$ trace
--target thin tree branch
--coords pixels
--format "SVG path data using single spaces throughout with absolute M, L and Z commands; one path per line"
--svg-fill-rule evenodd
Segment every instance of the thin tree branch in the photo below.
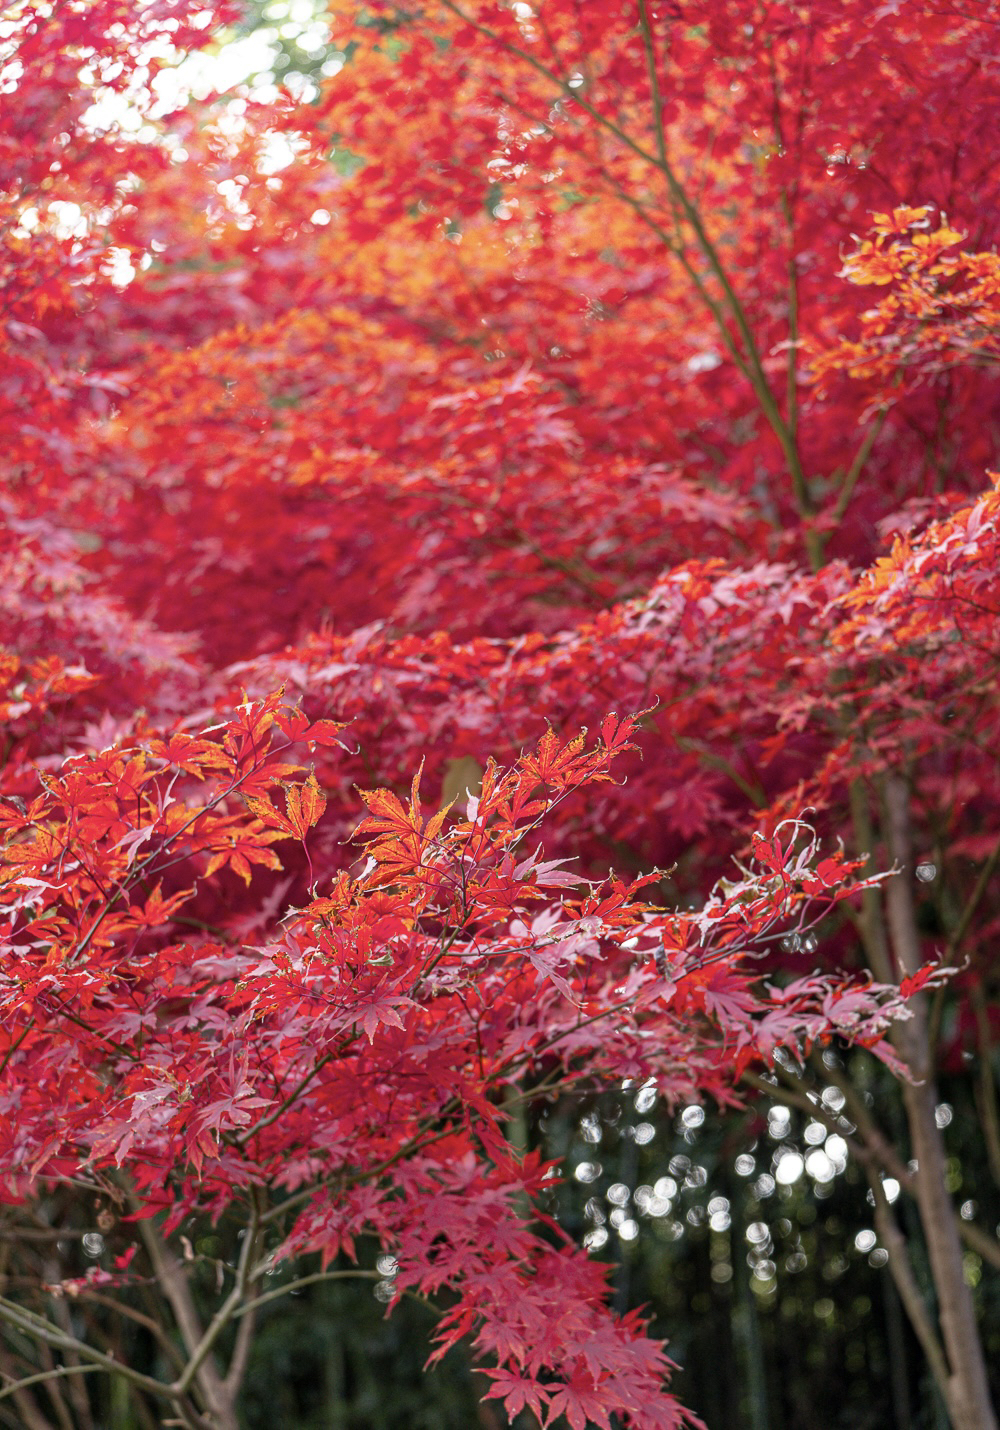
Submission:
M 20 1307 L 0 1296 L 0 1319 L 24 1332 L 30 1340 L 43 1343 L 59 1350 L 72 1350 L 96 1367 L 120 1376 L 136 1386 L 161 1399 L 176 1401 L 177 1397 L 172 1388 L 135 1370 L 112 1357 L 105 1355 L 77 1338 L 64 1332 L 44 1317 Z
M 876 1174 L 868 1177 L 875 1204 L 875 1230 L 887 1253 L 890 1272 L 910 1322 L 924 1352 L 928 1365 L 946 1403 L 948 1402 L 950 1374 L 944 1351 L 932 1325 L 927 1309 L 912 1272 L 906 1241 L 895 1222 L 879 1176 Z
M 231 1320 L 234 1312 L 244 1300 L 248 1286 L 267 1268 L 268 1260 L 254 1265 L 259 1231 L 259 1223 L 256 1205 L 251 1207 L 251 1216 L 243 1238 L 235 1284 L 232 1291 L 215 1314 L 197 1344 L 190 1349 L 189 1360 L 182 1374 L 174 1384 L 178 1393 L 186 1393 L 205 1363 L 219 1336 Z M 220 1382 L 220 1390 L 225 1383 Z
M 994 848 L 981 869 L 978 879 L 949 940 L 944 962 L 952 962 L 964 939 L 980 901 L 990 885 L 1000 860 L 1000 842 Z
M 248 1364 L 256 1327 L 256 1310 L 248 1306 L 247 1313 L 240 1321 L 237 1331 L 233 1352 L 227 1372 L 223 1382 L 227 1394 L 234 1403 L 239 1393 Z
M 378 1272 L 359 1269 L 320 1272 L 301 1277 L 254 1298 L 235 1311 L 233 1315 L 233 1319 L 251 1315 L 260 1307 L 301 1288 L 318 1282 L 347 1279 L 379 1280 Z
M 845 513 L 852 497 L 856 485 L 861 475 L 873 448 L 885 424 L 889 411 L 888 407 L 881 407 L 875 419 L 869 425 L 850 467 L 846 473 L 831 515 L 833 523 L 838 525 Z
M 63 1366 L 40 1372 L 5 1386 L 0 1392 L 0 1401 L 32 1385 L 72 1375 L 82 1375 L 101 1371 L 102 1367 L 95 1364 L 84 1366 Z
M 114 1298 L 88 1289 L 84 1294 L 87 1302 L 103 1306 L 131 1320 L 147 1329 L 155 1338 L 160 1348 L 174 1363 L 178 1372 L 183 1368 L 184 1362 L 175 1345 L 163 1328 L 153 1317 Z
M 998 1111 L 996 1083 L 993 1068 L 993 1047 L 987 1006 L 981 985 L 976 983 L 971 990 L 970 999 L 976 1022 L 979 1059 L 977 1099 L 982 1129 L 986 1146 L 988 1165 L 995 1184 L 1000 1188 L 1000 1115 Z
M 1000 1270 L 1000 1241 L 973 1223 L 959 1219 L 959 1230 L 962 1237 L 968 1247 L 998 1270 Z
M 861 1141 L 842 1126 L 842 1118 L 826 1107 L 820 1099 L 812 1100 L 809 1085 L 786 1066 L 779 1066 L 778 1071 L 782 1081 L 777 1085 L 749 1071 L 744 1071 L 741 1080 L 756 1091 L 772 1099 L 806 1112 L 845 1140 L 851 1153 L 863 1167 L 876 1166 L 897 1181 L 908 1196 L 915 1199 L 915 1175 L 879 1127 L 847 1078 L 840 1072 L 822 1066 L 822 1075 L 847 1095 L 846 1105 Z M 954 1220 L 959 1234 L 968 1247 L 1000 1271 L 1000 1242 L 984 1230 L 955 1213 Z
M 992 1406 L 984 1356 L 970 1290 L 965 1281 L 961 1243 L 947 1186 L 944 1143 L 935 1118 L 936 1091 L 933 1081 L 926 998 L 919 993 L 910 1000 L 911 1020 L 894 1025 L 892 1037 L 916 1081 L 901 1084 L 908 1122 L 911 1148 L 919 1169 L 913 1184 L 938 1301 L 938 1320 L 950 1370 L 944 1398 L 956 1430 L 997 1430 L 998 1421 Z M 911 977 L 919 969 L 922 957 L 912 888 L 913 860 L 909 781 L 897 772 L 887 776 L 884 788 L 889 853 L 900 872 L 885 888 L 887 920 L 898 967 Z
M 172 1309 L 190 1360 L 199 1352 L 206 1334 L 202 1329 L 186 1277 L 177 1259 L 161 1238 L 150 1220 L 146 1217 L 138 1224 L 158 1281 Z M 191 1384 L 196 1380 L 203 1403 L 221 1430 L 232 1420 L 232 1409 L 219 1372 L 213 1361 L 207 1357 L 214 1341 L 214 1335 L 190 1375 L 186 1372 L 168 1389 L 175 1401 L 183 1401 Z

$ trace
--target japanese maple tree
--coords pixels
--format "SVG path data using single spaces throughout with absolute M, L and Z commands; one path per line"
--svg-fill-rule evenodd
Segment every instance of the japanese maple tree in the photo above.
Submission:
M 28 1425 L 88 1423 L 88 1374 L 120 1376 L 139 1406 L 189 1426 L 233 1427 L 259 1306 L 321 1277 L 368 1277 L 388 1304 L 414 1293 L 440 1308 L 436 1351 L 469 1341 L 506 1412 L 577 1426 L 694 1424 L 664 1387 L 671 1364 L 637 1315 L 608 1312 L 604 1271 L 544 1211 L 559 1169 L 518 1145 L 516 1118 L 554 1096 L 651 1079 L 667 1102 L 778 1097 L 814 1110 L 821 1079 L 839 1079 L 853 1152 L 865 1170 L 891 1275 L 957 1430 L 995 1425 L 963 1251 L 1000 1268 L 1000 1243 L 952 1207 L 934 1073 L 971 1053 L 991 1171 L 1000 1180 L 996 1084 L 997 642 L 997 135 L 996 7 L 680 0 L 332 4 L 318 19 L 328 60 L 286 91 L 264 84 L 200 102 L 177 93 L 180 59 L 224 39 L 240 10 L 171 0 L 17 1 L 0 20 L 0 399 L 5 435 L 0 627 L 3 722 L 2 1188 L 11 1225 L 30 1237 L 91 1236 L 99 1263 L 81 1278 L 50 1257 L 0 1298 L 8 1397 Z M 906 1136 L 894 1142 L 824 1048 L 867 1047 L 898 1073 Z M 206 1216 L 242 1233 L 235 1268 L 219 1261 L 209 1317 L 186 1227 Z M 881 1187 L 890 1175 L 917 1204 L 936 1305 Z M 114 1353 L 123 1318 L 156 1338 L 163 1374 L 139 1370 Z

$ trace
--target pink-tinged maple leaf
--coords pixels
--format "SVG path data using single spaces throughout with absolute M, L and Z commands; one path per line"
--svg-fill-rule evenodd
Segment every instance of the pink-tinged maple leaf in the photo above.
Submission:
M 403 1029 L 405 1025 L 399 1010 L 416 1006 L 412 998 L 402 995 L 394 995 L 377 989 L 369 993 L 360 995 L 353 1004 L 351 1010 L 352 1020 L 360 1023 L 371 1044 L 374 1041 L 375 1034 L 381 1024 Z
M 139 848 L 151 838 L 155 828 L 155 824 L 149 824 L 142 828 L 129 831 L 112 848 L 116 850 L 128 847 L 127 867 L 131 868 L 136 858 Z
M 493 1382 L 483 1399 L 502 1398 L 507 1415 L 512 1418 L 527 1408 L 543 1423 L 549 1403 L 548 1393 L 535 1379 L 500 1368 L 484 1370 Z
M 551 1397 L 549 1412 L 549 1423 L 564 1414 L 573 1430 L 585 1430 L 589 1423 L 596 1425 L 602 1430 L 612 1430 L 608 1410 L 608 1398 L 600 1386 L 596 1386 L 592 1379 L 578 1373 L 569 1383 L 554 1390 Z
M 572 1001 L 574 997 L 573 989 L 564 974 L 560 972 L 560 966 L 565 964 L 565 954 L 558 946 L 554 949 L 537 949 L 529 947 L 526 950 L 530 962 L 542 977 L 552 982 L 566 998 Z
M 758 1000 L 751 991 L 734 980 L 728 980 L 723 976 L 716 976 L 702 990 L 706 1011 L 717 1017 L 723 1028 L 734 1028 L 746 1023 L 752 1013 L 758 1007 Z

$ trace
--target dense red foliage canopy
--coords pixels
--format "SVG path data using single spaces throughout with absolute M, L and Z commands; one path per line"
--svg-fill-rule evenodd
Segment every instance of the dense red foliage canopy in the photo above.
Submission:
M 452 1292 L 438 1346 L 471 1336 L 509 1413 L 529 1405 L 544 1423 L 680 1425 L 663 1349 L 606 1310 L 603 1272 L 533 1206 L 556 1169 L 520 1153 L 509 1133 L 518 1107 L 569 1088 L 652 1078 L 667 1100 L 732 1099 L 741 1073 L 844 1039 L 919 1073 L 912 1047 L 885 1040 L 937 954 L 964 965 L 953 986 L 994 994 L 980 955 L 996 932 L 996 666 L 1000 637 L 996 371 L 1000 317 L 997 19 L 993 5 L 812 3 L 433 0 L 418 9 L 333 3 L 328 42 L 339 59 L 292 97 L 267 89 L 168 107 L 159 78 L 235 16 L 177 0 L 16 1 L 0 22 L 0 404 L 6 475 L 0 502 L 3 910 L 0 1169 L 5 1200 L 28 1207 L 44 1186 L 86 1187 L 139 1218 L 238 1208 L 249 1230 L 231 1310 L 251 1298 L 272 1257 L 351 1254 L 365 1232 L 395 1258 L 397 1291 Z M 949 946 L 879 933 L 876 870 L 906 859 L 890 828 L 886 790 L 905 786 L 912 857 L 936 868 L 942 908 L 964 910 Z M 212 1337 L 175 1384 L 157 1389 L 183 1415 L 222 1414 L 201 1372 Z M 993 1024 L 960 1011 L 940 1056 L 955 1059 Z M 128 1284 L 129 1254 L 90 1283 Z

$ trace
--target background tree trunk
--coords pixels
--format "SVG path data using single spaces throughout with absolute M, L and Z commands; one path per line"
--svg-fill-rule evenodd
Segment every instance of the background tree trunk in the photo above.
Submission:
M 902 1086 L 913 1157 L 917 1164 L 915 1193 L 938 1301 L 938 1318 L 949 1369 L 946 1399 L 955 1430 L 996 1430 L 997 1421 L 990 1399 L 986 1370 L 970 1291 L 964 1278 L 962 1249 L 946 1179 L 946 1158 L 942 1135 L 934 1117 L 938 1099 L 933 1077 L 933 1059 L 929 1041 L 926 997 L 922 994 L 911 1001 L 912 1019 L 897 1026 L 893 1038 L 916 1081 Z M 889 852 L 900 872 L 886 885 L 886 912 L 893 951 L 902 975 L 914 975 L 922 962 L 912 891 L 913 861 L 911 842 L 909 786 L 904 778 L 894 775 L 886 782 L 885 795 Z

